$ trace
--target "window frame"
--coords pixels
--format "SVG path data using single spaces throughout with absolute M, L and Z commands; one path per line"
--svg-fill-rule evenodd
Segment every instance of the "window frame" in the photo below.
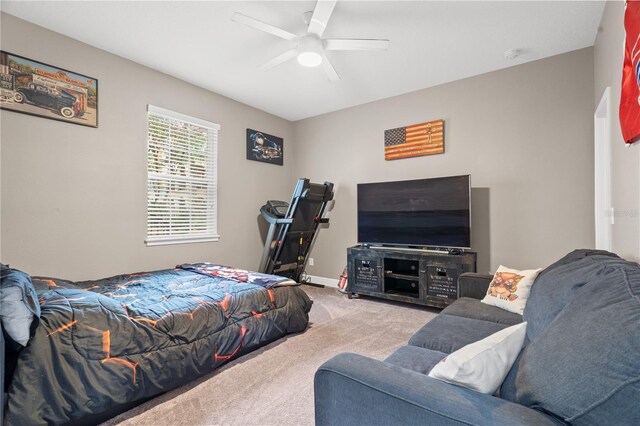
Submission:
M 217 160 L 220 125 L 215 123 L 159 107 L 149 104 L 147 108 L 147 121 L 146 126 L 147 142 L 146 159 L 147 169 L 146 178 L 147 198 L 146 207 L 147 211 L 146 218 L 147 225 L 145 242 L 146 246 L 153 246 L 209 242 L 219 241 L 220 237 L 218 230 L 218 204 L 217 200 L 218 178 L 218 164 Z M 150 236 L 150 187 L 151 179 L 163 175 L 151 171 L 149 158 L 150 140 L 149 136 L 151 115 L 159 116 L 205 128 L 209 131 L 207 138 L 208 148 L 208 162 L 211 162 L 212 169 L 207 182 L 207 230 L 206 235 L 199 236 L 192 233 L 180 235 L 159 236 Z M 166 174 L 167 182 L 196 181 L 197 178 L 182 178 L 171 179 L 172 175 Z M 208 211 L 213 208 L 213 212 Z

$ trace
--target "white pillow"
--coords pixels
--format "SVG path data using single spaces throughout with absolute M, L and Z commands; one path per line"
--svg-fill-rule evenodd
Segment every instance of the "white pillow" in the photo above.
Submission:
M 490 284 L 486 295 L 481 302 L 490 305 L 495 306 L 508 311 L 522 315 L 532 286 L 534 281 L 541 269 L 523 270 L 522 271 L 508 268 L 500 265 L 494 276 Z
M 504 380 L 523 346 L 526 333 L 526 322 L 503 329 L 477 342 L 465 346 L 454 352 L 443 359 L 429 372 L 429 376 L 446 382 L 488 394 L 493 394 Z
M 30 328 L 33 320 L 34 314 L 28 309 L 23 300 L 22 290 L 16 286 L 10 286 L 8 287 L 0 288 L 0 297 L 1 303 L 0 308 L 0 316 L 2 320 L 2 326 L 10 337 L 16 342 L 25 347 L 30 339 Z

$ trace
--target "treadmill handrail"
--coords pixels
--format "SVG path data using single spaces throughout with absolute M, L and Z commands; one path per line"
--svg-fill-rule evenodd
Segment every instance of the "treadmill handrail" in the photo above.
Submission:
M 294 218 L 284 218 L 280 219 L 275 219 L 275 222 L 273 223 L 280 224 L 289 224 L 293 223 Z
M 266 212 L 261 210 L 262 217 L 270 224 L 289 224 L 293 222 L 293 218 L 278 218 L 271 215 Z

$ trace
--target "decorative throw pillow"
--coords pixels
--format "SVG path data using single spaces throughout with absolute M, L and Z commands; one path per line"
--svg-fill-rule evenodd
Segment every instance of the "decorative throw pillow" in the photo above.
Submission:
M 487 394 L 494 394 L 506 377 L 522 348 L 526 334 L 526 322 L 501 330 L 477 342 L 467 345 L 452 353 L 443 359 L 429 372 L 429 376 L 452 384 L 464 387 Z
M 493 279 L 490 284 L 486 295 L 481 302 L 490 305 L 495 306 L 508 311 L 522 315 L 532 286 L 534 281 L 541 269 L 523 270 L 522 271 L 508 268 L 501 265 L 496 272 Z

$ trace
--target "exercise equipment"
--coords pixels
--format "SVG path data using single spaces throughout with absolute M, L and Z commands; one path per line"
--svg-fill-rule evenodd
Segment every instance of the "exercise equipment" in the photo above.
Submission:
M 259 271 L 265 273 L 289 277 L 298 282 L 305 268 L 311 248 L 321 224 L 328 226 L 329 219 L 323 217 L 327 205 L 333 198 L 333 184 L 329 182 L 322 184 L 310 183 L 309 179 L 300 178 L 297 182 L 290 202 L 271 200 L 261 207 L 260 211 L 263 218 L 269 223 L 269 227 L 260 264 Z

